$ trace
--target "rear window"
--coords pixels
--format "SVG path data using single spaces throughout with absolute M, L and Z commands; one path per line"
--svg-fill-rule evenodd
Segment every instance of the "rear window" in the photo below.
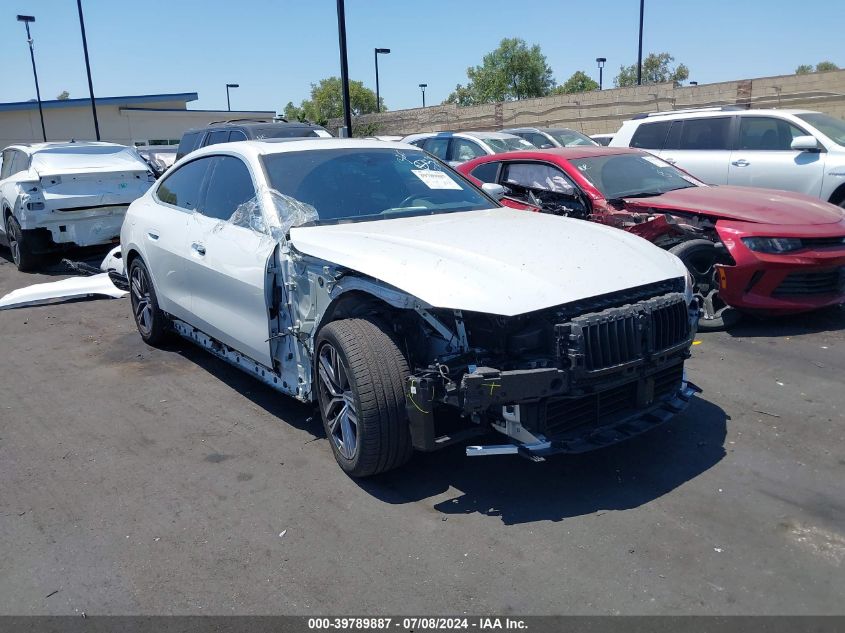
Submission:
M 639 126 L 635 132 L 631 141 L 630 146 L 636 148 L 661 150 L 663 145 L 671 124 L 670 120 L 652 123 L 644 123 Z
M 201 133 L 199 130 L 194 132 L 188 132 L 184 134 L 181 141 L 178 146 L 176 159 L 179 159 L 188 153 L 196 149 Z
M 275 125 L 257 129 L 253 131 L 253 139 L 278 138 L 311 138 L 320 136 L 317 132 L 317 128 L 301 126 Z

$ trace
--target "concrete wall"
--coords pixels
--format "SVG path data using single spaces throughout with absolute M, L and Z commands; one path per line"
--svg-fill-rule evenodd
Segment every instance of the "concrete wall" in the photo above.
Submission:
M 845 70 L 801 75 L 785 75 L 693 86 L 675 87 L 671 82 L 637 87 L 610 89 L 572 95 L 564 95 L 467 107 L 443 105 L 366 115 L 355 119 L 354 125 L 377 126 L 377 134 L 406 134 L 431 131 L 490 130 L 528 125 L 569 127 L 590 134 L 616 132 L 623 121 L 638 113 L 673 109 L 725 105 L 742 105 L 757 108 L 803 108 L 821 111 L 845 119 Z M 336 129 L 342 124 L 340 120 L 333 120 L 328 129 Z
M 213 121 L 237 118 L 266 118 L 271 115 L 267 112 L 243 111 L 232 112 L 224 111 L 193 111 L 184 109 L 186 103 L 160 104 L 160 109 L 129 108 L 116 105 L 97 106 L 101 140 L 131 145 L 136 141 L 146 141 L 152 139 L 179 139 L 185 130 L 206 125 Z M 87 105 L 78 107 L 44 108 L 45 127 L 48 141 L 69 140 L 73 138 L 79 140 L 95 140 L 95 133 L 91 108 Z M 0 148 L 13 143 L 42 141 L 39 113 L 37 108 L 29 110 L 0 111 Z

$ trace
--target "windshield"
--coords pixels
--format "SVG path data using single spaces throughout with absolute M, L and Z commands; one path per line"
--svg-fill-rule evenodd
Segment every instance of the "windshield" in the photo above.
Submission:
M 796 116 L 810 124 L 816 128 L 836 143 L 845 146 L 845 121 L 825 114 L 817 113 L 809 113 L 805 114 L 797 114 Z
M 479 138 L 486 144 L 496 153 L 502 153 L 512 151 L 537 149 L 535 145 L 519 137 L 511 138 Z
M 654 156 L 637 154 L 617 154 L 575 159 L 570 159 L 570 163 L 601 192 L 605 199 L 615 199 L 639 194 L 658 195 L 673 190 L 703 185 L 699 181 Z
M 266 174 L 272 188 L 314 208 L 320 221 L 379 219 L 401 215 L 477 210 L 498 206 L 454 171 L 420 150 L 340 148 L 276 153 L 262 156 Z
M 551 129 L 546 132 L 555 139 L 562 147 L 579 146 L 588 145 L 592 146 L 599 145 L 595 141 L 584 135 L 573 130 L 559 130 Z

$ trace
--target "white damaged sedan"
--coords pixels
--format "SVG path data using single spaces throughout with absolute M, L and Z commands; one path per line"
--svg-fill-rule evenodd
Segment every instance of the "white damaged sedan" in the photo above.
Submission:
M 132 311 L 142 338 L 155 346 L 172 330 L 235 365 L 280 392 L 317 405 L 338 464 L 351 476 L 367 476 L 403 465 L 415 450 L 429 451 L 485 434 L 499 434 L 505 443 L 467 446 L 467 455 L 517 453 L 536 460 L 557 452 L 581 452 L 612 444 L 657 426 L 685 407 L 695 390 L 682 370 L 697 326 L 698 311 L 683 264 L 674 256 L 633 235 L 599 225 L 499 207 L 495 184 L 483 192 L 421 149 L 402 143 L 345 139 L 271 140 L 211 145 L 180 160 L 145 195 L 130 206 L 120 237 L 129 278 Z

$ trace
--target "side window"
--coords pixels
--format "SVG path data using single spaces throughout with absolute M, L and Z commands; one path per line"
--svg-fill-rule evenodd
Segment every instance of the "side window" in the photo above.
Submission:
M 554 144 L 547 138 L 541 134 L 537 133 L 529 133 L 520 135 L 525 139 L 537 147 L 542 149 L 554 147 Z
M 465 162 L 473 159 L 477 157 L 487 155 L 487 153 L 477 143 L 456 137 L 453 141 L 452 152 L 452 160 L 456 161 Z
M 635 148 L 659 150 L 663 148 L 663 144 L 669 130 L 671 124 L 670 120 L 652 123 L 644 123 L 639 125 L 632 138 L 629 146 Z
M 242 141 L 247 139 L 246 135 L 240 130 L 231 130 L 229 137 L 229 142 Z
M 714 118 L 685 119 L 680 139 L 679 150 L 726 150 L 731 148 L 729 140 L 731 117 L 712 117 Z
M 535 190 L 571 196 L 575 196 L 575 187 L 569 178 L 558 168 L 550 164 L 538 162 L 530 163 L 510 163 L 505 165 L 504 176 L 502 180 L 505 185 L 511 187 Z
M 207 157 L 187 163 L 176 170 L 163 180 L 156 191 L 157 197 L 163 202 L 188 210 L 193 211 L 197 206 L 204 178 L 209 165 L 213 162 L 213 158 Z
M 795 137 L 806 135 L 806 132 L 786 121 L 770 117 L 758 117 L 742 116 L 740 120 L 740 125 L 738 149 L 745 150 L 774 151 L 790 151 L 792 141 Z
M 202 132 L 196 131 L 198 132 L 191 132 L 184 134 L 177 150 L 177 160 L 187 154 L 196 149 L 198 143 Z
M 206 138 L 204 142 L 204 146 L 214 145 L 216 144 L 225 143 L 229 141 L 229 130 L 216 130 L 209 133 Z
M 672 122 L 669 132 L 664 144 L 663 149 L 668 150 L 679 149 L 681 136 L 684 124 L 684 120 L 677 120 Z
M 449 142 L 449 138 L 429 138 L 422 141 L 422 146 L 424 150 L 432 154 L 438 158 L 445 161 L 446 161 Z
M 498 161 L 492 161 L 479 165 L 470 172 L 473 177 L 484 183 L 495 183 L 498 170 L 501 163 Z
M 221 220 L 229 220 L 240 205 L 248 201 L 255 196 L 255 188 L 248 169 L 241 159 L 230 156 L 218 156 L 216 160 L 209 182 L 203 205 L 200 211 L 203 215 Z
M 2 152 L 2 168 L 0 168 L 0 179 L 5 179 L 11 175 L 11 170 L 14 151 L 8 149 Z

